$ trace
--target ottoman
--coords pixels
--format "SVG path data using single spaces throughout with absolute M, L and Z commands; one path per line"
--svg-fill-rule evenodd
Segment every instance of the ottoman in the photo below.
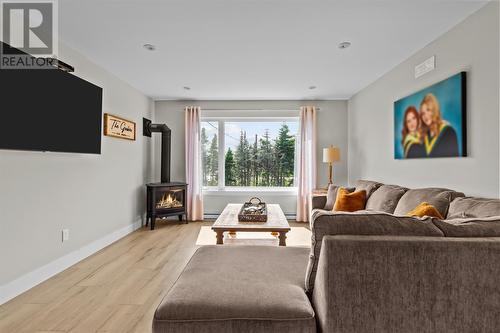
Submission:
M 276 332 L 299 333 L 316 332 L 314 311 L 304 290 L 304 280 L 309 253 L 309 248 L 258 246 L 204 246 L 197 250 L 176 282 L 157 308 L 153 320 L 153 333 L 179 332 L 239 332 Z

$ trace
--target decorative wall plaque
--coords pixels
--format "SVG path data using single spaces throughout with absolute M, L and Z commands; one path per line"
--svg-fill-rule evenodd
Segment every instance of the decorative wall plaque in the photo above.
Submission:
M 109 136 L 125 139 L 132 140 L 136 140 L 136 123 L 116 116 L 105 113 L 104 116 L 104 135 Z

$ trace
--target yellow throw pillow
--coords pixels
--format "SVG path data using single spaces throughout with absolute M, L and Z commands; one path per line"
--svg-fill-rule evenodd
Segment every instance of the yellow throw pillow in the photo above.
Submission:
M 332 211 L 343 211 L 352 212 L 365 209 L 366 201 L 366 191 L 362 190 L 354 192 L 350 192 L 344 188 L 339 188 L 337 194 L 336 200 Z
M 407 213 L 407 216 L 416 216 L 421 217 L 428 216 L 443 219 L 443 217 L 437 209 L 432 205 L 427 202 L 422 202 L 415 208 L 411 211 Z

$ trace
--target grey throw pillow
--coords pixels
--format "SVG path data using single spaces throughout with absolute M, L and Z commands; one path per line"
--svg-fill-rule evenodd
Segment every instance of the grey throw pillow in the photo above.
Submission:
M 476 217 L 481 217 L 500 216 L 500 200 L 498 199 L 483 198 L 471 197 L 460 197 L 453 200 L 450 204 L 447 219 L 459 218 Z
M 393 213 L 400 199 L 408 189 L 406 188 L 395 185 L 381 185 L 378 189 L 374 191 L 368 199 L 366 203 L 366 210 L 380 211 L 388 213 Z
M 355 189 L 356 191 L 365 190 L 366 192 L 366 198 L 368 199 L 371 195 L 374 192 L 381 186 L 384 184 L 375 181 L 363 180 L 358 180 L 355 185 Z

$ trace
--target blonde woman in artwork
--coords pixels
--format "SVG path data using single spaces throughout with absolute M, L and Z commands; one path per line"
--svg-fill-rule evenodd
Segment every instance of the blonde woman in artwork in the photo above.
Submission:
M 406 110 L 403 119 L 402 139 L 402 143 L 404 151 L 404 158 L 412 158 L 425 157 L 426 155 L 424 147 L 422 143 L 420 131 L 420 126 L 421 120 L 419 114 L 417 110 L 414 106 L 409 106 Z
M 425 95 L 420 106 L 421 131 L 427 157 L 446 157 L 459 156 L 457 135 L 456 132 L 450 124 L 442 119 L 438 100 L 432 93 Z

